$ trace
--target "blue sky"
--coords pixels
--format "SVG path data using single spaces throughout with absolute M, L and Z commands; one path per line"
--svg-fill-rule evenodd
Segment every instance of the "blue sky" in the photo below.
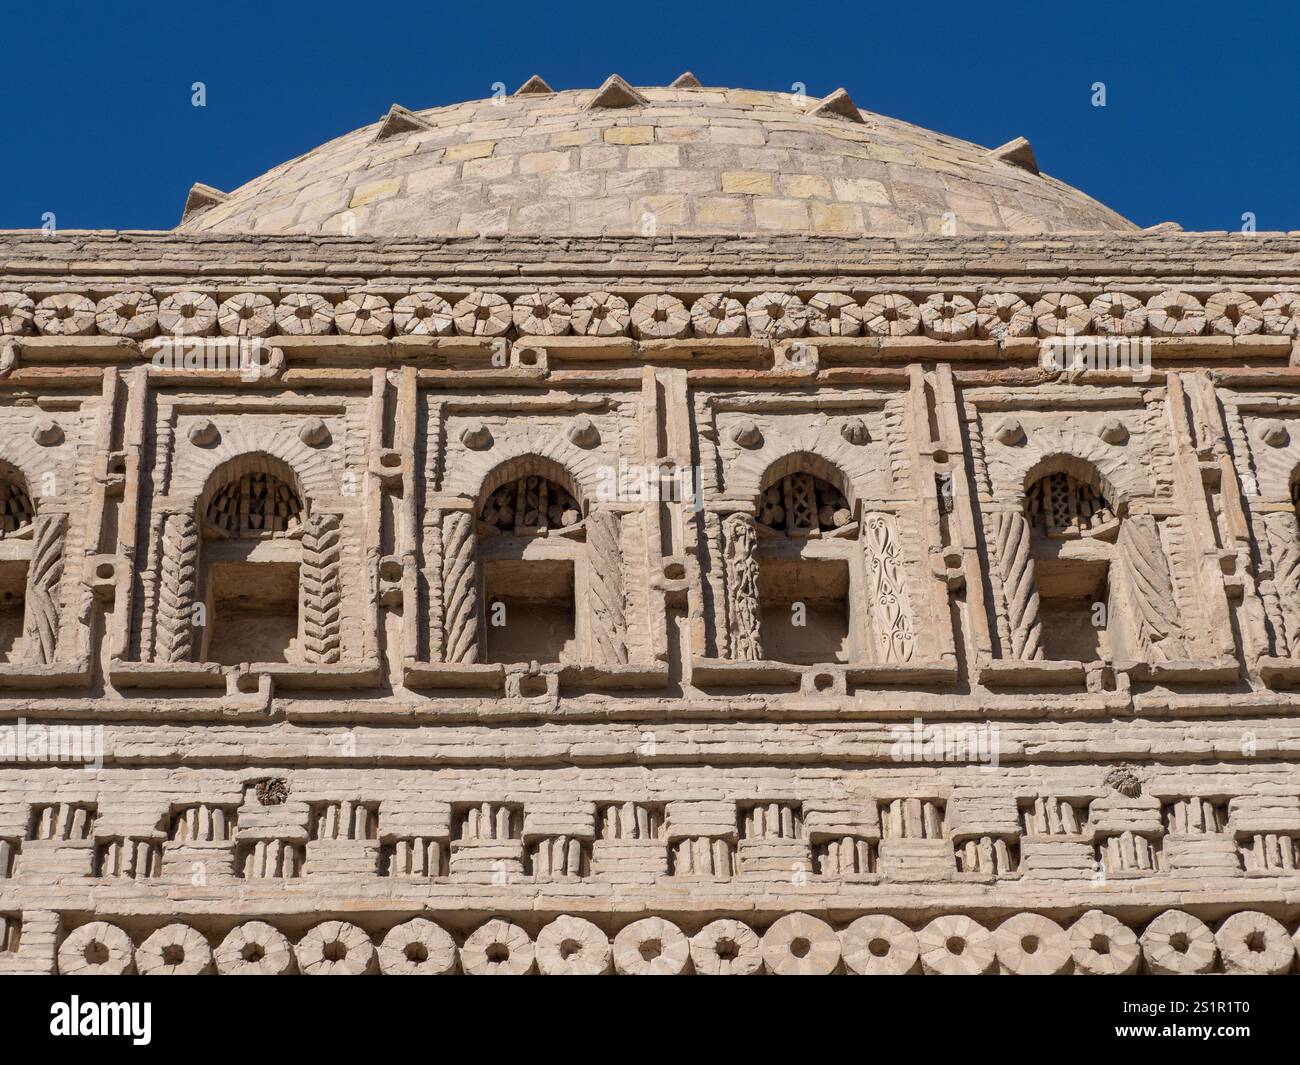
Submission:
M 395 100 L 415 110 L 488 95 L 497 81 L 513 89 L 535 72 L 556 88 L 594 87 L 615 70 L 634 84 L 663 85 L 688 68 L 704 83 L 788 91 L 798 81 L 814 96 L 844 85 L 859 106 L 993 147 L 1022 133 L 1033 142 L 1040 166 L 1145 226 L 1172 219 L 1191 229 L 1238 229 L 1251 211 L 1260 230 L 1300 230 L 1300 65 L 1294 54 L 1296 7 L 1287 3 L 980 4 L 847 2 L 816 5 L 760 0 L 744 4 L 507 2 L 445 3 L 231 2 L 199 4 L 50 2 L 9 6 L 0 92 L 8 119 L 4 165 L 0 167 L 0 228 L 37 228 L 51 211 L 59 228 L 171 228 L 194 181 L 230 190 L 287 158 L 380 117 Z M 191 106 L 191 85 L 206 83 L 206 107 Z M 1106 84 L 1106 107 L 1091 105 L 1095 82 Z

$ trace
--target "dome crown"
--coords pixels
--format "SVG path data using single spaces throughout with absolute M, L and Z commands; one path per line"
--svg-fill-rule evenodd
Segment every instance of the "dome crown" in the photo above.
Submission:
M 856 108 L 842 88 L 819 100 L 772 92 L 691 86 L 692 78 L 668 88 L 633 88 L 614 75 L 598 90 L 553 91 L 534 76 L 514 95 L 413 112 L 395 105 L 382 119 L 287 162 L 223 197 L 214 190 L 190 203 L 178 230 L 185 232 L 374 236 L 509 235 L 540 236 L 690 233 L 919 236 L 979 233 L 1076 233 L 1136 230 L 1133 224 L 1081 192 L 1034 170 L 1026 141 L 991 150 Z

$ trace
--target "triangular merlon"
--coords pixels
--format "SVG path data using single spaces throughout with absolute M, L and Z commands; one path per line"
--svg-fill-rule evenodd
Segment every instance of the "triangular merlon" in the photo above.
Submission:
M 1024 137 L 1019 137 L 989 151 L 990 155 L 1035 174 L 1039 173 L 1038 165 L 1030 142 Z
M 860 124 L 865 121 L 844 88 L 839 88 L 816 103 L 807 110 L 807 114 L 819 117 L 840 117 Z
M 642 95 L 629 85 L 618 74 L 612 74 L 602 85 L 588 104 L 588 109 L 605 108 L 623 108 L 646 105 L 647 101 Z
M 229 194 L 210 186 L 196 182 L 189 191 L 183 210 L 181 222 L 183 223 L 192 217 L 228 199 Z
M 687 71 L 677 77 L 670 85 L 671 88 L 681 89 L 686 88 L 701 88 L 701 84 L 692 72 Z
M 374 140 L 380 141 L 399 134 L 417 131 L 429 128 L 427 123 L 410 110 L 397 104 L 393 104 L 388 112 L 380 122 Z
M 514 94 L 516 96 L 540 94 L 553 94 L 554 90 L 549 85 L 540 75 L 535 74 L 530 77 L 518 88 Z

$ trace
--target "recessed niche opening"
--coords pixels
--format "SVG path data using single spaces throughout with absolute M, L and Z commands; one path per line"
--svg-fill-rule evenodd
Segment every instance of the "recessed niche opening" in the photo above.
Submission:
M 483 566 L 486 627 L 486 661 L 491 662 L 558 662 L 573 655 L 575 636 L 575 582 L 573 561 L 569 560 L 509 560 L 487 560 Z
M 528 675 L 521 678 L 519 687 L 520 695 L 526 698 L 540 697 L 547 694 L 548 688 L 545 676 Z
M 1040 599 L 1040 616 L 1044 654 L 1047 660 L 1091 662 L 1110 659 L 1110 650 L 1107 630 L 1109 605 L 1108 594 L 1108 564 L 1105 560 L 1039 559 L 1035 561 L 1035 573 Z
M 0 662 L 15 662 L 21 658 L 23 650 L 23 624 L 26 581 L 28 565 L 26 561 L 0 561 Z
M 759 596 L 761 607 L 761 635 L 765 657 L 770 660 L 800 664 L 843 663 L 848 661 L 849 623 L 849 573 L 847 561 L 834 559 L 764 559 L 759 560 Z
M 209 567 L 207 595 L 211 633 L 204 659 L 223 665 L 237 665 L 244 662 L 291 662 L 296 654 L 299 625 L 299 566 L 294 562 L 273 562 L 216 561 Z

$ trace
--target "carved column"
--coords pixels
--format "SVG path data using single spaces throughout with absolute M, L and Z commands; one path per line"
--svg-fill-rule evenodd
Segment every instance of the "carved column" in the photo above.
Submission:
M 735 513 L 726 518 L 723 525 L 724 559 L 727 586 L 730 657 L 737 660 L 760 660 L 763 656 L 760 632 L 760 610 L 758 594 L 758 564 L 755 552 L 757 537 L 754 520 L 749 514 Z
M 321 513 L 313 512 L 304 523 L 302 542 L 301 581 L 301 599 L 303 626 L 303 659 L 309 663 L 337 663 L 341 656 L 341 616 L 342 592 L 340 572 L 342 541 L 342 515 L 338 513 Z
M 1150 660 L 1167 661 L 1186 658 L 1187 654 L 1178 623 L 1178 609 L 1167 562 L 1154 515 L 1140 514 L 1123 519 L 1117 543 L 1117 560 L 1125 593 L 1121 600 L 1129 607 L 1138 652 Z
M 480 641 L 476 530 L 475 516 L 467 511 L 450 511 L 443 515 L 442 526 L 443 557 L 442 562 L 442 618 L 444 635 L 442 661 L 466 664 L 479 662 Z
M 1027 518 L 1018 511 L 1000 511 L 989 516 L 995 563 L 1002 583 L 1009 645 L 1004 648 L 1004 657 L 1021 660 L 1035 660 L 1044 658 L 1038 595 L 1030 550 L 1031 532 Z
M 68 516 L 64 513 L 38 514 L 34 521 L 32 554 L 27 576 L 24 623 L 25 655 L 28 660 L 41 664 L 49 664 L 55 662 L 61 613 L 60 584 L 64 567 L 64 553 Z
M 588 560 L 589 618 L 592 637 L 592 654 L 595 662 L 608 665 L 626 664 L 628 660 L 626 633 L 623 561 L 620 543 L 621 529 L 620 516 L 615 512 L 601 508 L 590 513 L 586 523 Z
M 157 602 L 154 655 L 156 661 L 166 663 L 190 661 L 193 651 L 193 609 L 197 592 L 199 533 L 195 517 L 189 512 L 168 515 L 164 521 L 161 551 L 161 569 Z
M 698 521 L 704 532 L 704 537 L 700 562 L 703 575 L 702 588 L 706 616 L 710 618 L 708 656 L 726 659 L 730 657 L 730 646 L 725 563 L 723 547 L 722 521 L 718 513 L 711 511 L 701 511 Z
M 1264 513 L 1252 522 L 1257 532 L 1257 549 L 1261 558 L 1260 577 L 1261 590 L 1268 618 L 1274 631 L 1274 652 L 1279 657 L 1296 657 L 1300 647 L 1300 530 L 1295 513 L 1289 510 Z
M 915 649 L 915 627 L 905 581 L 904 567 L 895 518 L 889 513 L 872 513 L 865 516 L 861 540 L 869 589 L 871 608 L 870 624 L 880 659 L 884 662 L 903 662 L 912 659 Z
M 434 510 L 424 522 L 423 561 L 424 586 L 422 600 L 424 608 L 427 638 L 425 658 L 430 661 L 436 661 L 441 658 L 444 641 L 443 596 L 443 552 L 442 531 L 443 515 L 442 511 Z

